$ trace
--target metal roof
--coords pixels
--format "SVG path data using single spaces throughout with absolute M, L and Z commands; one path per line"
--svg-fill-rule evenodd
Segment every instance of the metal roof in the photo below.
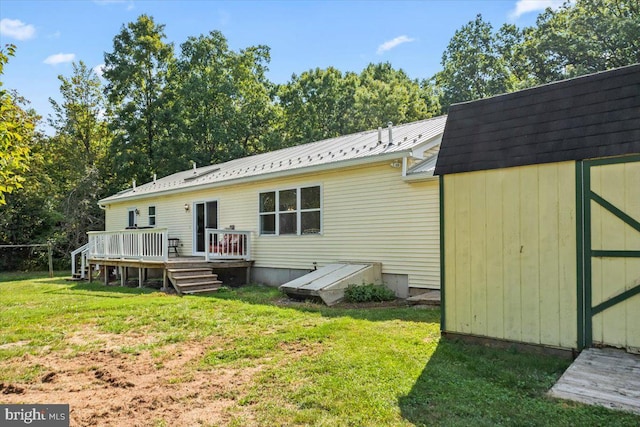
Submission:
M 390 143 L 388 127 L 382 129 L 380 142 L 377 129 L 328 139 L 233 160 L 228 162 L 182 171 L 133 188 L 127 189 L 101 200 L 100 204 L 170 192 L 189 191 L 212 186 L 229 185 L 236 183 L 264 179 L 268 177 L 298 174 L 320 169 L 330 169 L 348 166 L 355 163 L 371 163 L 395 156 L 400 157 L 410 154 L 412 149 L 432 140 L 443 133 L 447 116 L 433 118 L 392 127 L 392 139 Z

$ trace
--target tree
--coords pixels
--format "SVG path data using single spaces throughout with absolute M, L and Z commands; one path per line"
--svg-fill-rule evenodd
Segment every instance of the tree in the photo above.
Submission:
M 55 203 L 52 196 L 55 192 L 52 181 L 44 167 L 44 159 L 48 155 L 43 146 L 44 136 L 35 130 L 40 118 L 33 109 L 28 108 L 28 101 L 15 93 L 8 96 L 11 102 L 3 103 L 3 109 L 9 105 L 9 109 L 4 109 L 0 123 L 0 133 L 4 139 L 9 132 L 16 132 L 20 138 L 10 142 L 18 141 L 29 156 L 22 158 L 29 163 L 21 168 L 20 177 L 24 185 L 15 188 L 4 197 L 0 211 L 0 244 L 12 244 L 45 243 L 55 232 L 55 225 L 59 218 L 54 207 Z M 0 270 L 11 270 L 28 267 L 36 259 L 30 255 L 30 249 L 18 249 L 14 251 L 3 251 L 0 255 Z M 4 141 L 0 154 L 0 158 L 5 158 Z M 7 171 L 2 164 L 0 175 Z M 9 150 L 16 146 L 9 144 Z
M 372 129 L 384 125 L 390 121 L 396 124 L 406 123 L 431 117 L 438 111 L 437 102 L 431 97 L 429 84 L 425 84 L 421 87 L 418 81 L 410 79 L 403 70 L 396 70 L 388 63 L 370 64 L 360 73 L 359 82 L 355 95 L 355 102 L 356 130 Z
M 166 85 L 168 69 L 173 60 L 173 45 L 165 43 L 164 25 L 156 25 L 151 16 L 141 15 L 137 21 L 122 27 L 121 32 L 114 37 L 113 51 L 105 54 L 105 69 L 103 77 L 108 81 L 105 92 L 114 112 L 112 127 L 114 138 L 111 148 L 111 156 L 114 162 L 113 169 L 121 183 L 134 179 L 141 181 L 149 180 L 161 159 L 158 155 L 158 148 L 167 131 L 163 120 L 165 108 L 160 98 Z
M 55 115 L 50 119 L 50 123 L 56 131 L 55 135 L 46 141 L 48 155 L 45 162 L 48 175 L 52 178 L 56 186 L 55 196 L 56 208 L 62 215 L 58 228 L 56 245 L 64 254 L 86 243 L 86 231 L 102 229 L 104 224 L 104 216 L 97 203 L 99 199 L 107 195 L 109 181 L 106 155 L 109 139 L 105 117 L 106 109 L 100 78 L 82 62 L 73 64 L 73 73 L 70 77 L 58 76 L 62 98 L 62 104 L 50 99 Z
M 29 170 L 30 146 L 34 133 L 36 119 L 34 115 L 27 112 L 21 108 L 15 100 L 16 97 L 1 89 L 2 85 L 0 80 L 0 205 L 6 204 L 5 194 L 10 193 L 17 189 L 22 188 L 22 184 L 25 180 L 24 174 Z M 15 46 L 6 44 L 5 49 L 0 49 L 0 76 L 3 76 L 4 66 L 8 61 L 9 57 L 15 55 Z
M 556 10 L 548 9 L 538 17 L 536 27 L 527 33 L 525 47 L 534 73 L 540 82 L 547 82 L 628 65 L 640 62 L 640 3 L 636 0 L 578 0 L 574 2 L 568 2 Z
M 504 44 L 499 43 L 500 38 L 493 32 L 493 28 L 490 23 L 484 21 L 479 13 L 475 19 L 456 31 L 443 54 L 441 63 L 444 69 L 435 75 L 436 84 L 441 94 L 440 102 L 444 113 L 452 103 L 473 100 L 511 91 L 514 87 L 515 79 L 505 60 Z M 507 26 L 502 29 L 502 39 L 518 36 L 512 32 L 513 28 Z
M 201 164 L 210 164 L 229 160 L 262 151 L 262 140 L 269 130 L 275 117 L 272 85 L 265 76 L 269 59 L 269 49 L 260 45 L 235 52 L 230 50 L 224 36 L 219 31 L 212 31 L 207 36 L 190 37 L 181 46 L 181 54 L 172 69 L 170 83 L 162 102 L 171 109 L 166 121 L 172 123 L 168 136 L 174 144 L 163 144 L 164 155 L 176 160 L 171 166 L 178 169 L 160 171 L 166 173 L 186 168 L 191 160 Z
M 314 141 L 346 134 L 354 131 L 354 120 L 355 92 L 359 83 L 357 75 L 353 73 L 343 73 L 332 67 L 325 69 L 318 68 L 304 72 L 299 76 L 294 74 L 288 83 L 279 87 L 278 92 L 278 98 L 283 111 L 283 132 L 282 136 L 285 146 L 290 146 L 302 143 Z

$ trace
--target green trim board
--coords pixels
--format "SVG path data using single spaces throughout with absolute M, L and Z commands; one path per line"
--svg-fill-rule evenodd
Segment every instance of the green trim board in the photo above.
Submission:
M 440 305 L 441 309 L 440 318 L 441 331 L 446 331 L 445 312 L 445 251 L 445 230 L 444 223 L 445 219 L 444 212 L 445 207 L 444 200 L 444 175 L 439 175 L 439 195 L 440 237 L 440 289 L 441 303 Z
M 639 222 L 624 212 L 602 197 L 596 193 L 591 190 L 589 191 L 590 199 L 594 201 L 611 213 L 633 228 L 640 233 L 640 222 Z
M 591 250 L 591 257 L 599 257 L 626 258 L 640 258 L 640 251 L 620 250 Z
M 585 260 L 584 255 L 584 243 L 583 239 L 584 229 L 584 211 L 583 177 L 584 163 L 578 160 L 575 165 L 576 217 L 576 252 L 579 256 L 576 256 L 576 273 L 577 281 L 576 285 L 577 295 L 577 350 L 580 351 L 585 347 L 585 323 L 584 319 L 585 313 L 584 288 L 585 279 L 584 278 L 584 266 Z
M 613 157 L 601 158 L 588 160 L 584 160 L 584 163 L 588 166 L 595 166 L 617 164 L 624 163 L 628 163 L 640 161 L 640 154 L 633 154 L 631 155 Z
M 592 258 L 591 249 L 592 245 L 591 236 L 591 205 L 589 196 L 591 185 L 590 164 L 586 162 L 583 171 L 583 187 L 581 191 L 583 195 L 583 200 L 582 204 L 583 210 L 583 242 L 584 276 L 583 290 L 584 310 L 584 347 L 591 347 L 593 343 L 593 335 L 592 331 L 593 323 L 593 315 L 591 311 L 592 305 Z
M 640 293 L 640 285 L 638 285 L 613 297 L 599 304 L 591 309 L 592 314 L 595 315 L 611 307 L 632 297 Z

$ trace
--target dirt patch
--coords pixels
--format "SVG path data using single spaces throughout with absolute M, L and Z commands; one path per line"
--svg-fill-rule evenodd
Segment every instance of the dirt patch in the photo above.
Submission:
M 16 386 L 12 384 L 8 384 L 0 383 L 0 392 L 5 395 L 10 394 L 20 394 L 24 393 L 24 389 L 20 387 Z
M 70 405 L 71 426 L 163 426 L 226 425 L 236 416 L 251 420 L 251 414 L 242 414 L 243 408 L 237 403 L 247 392 L 260 368 L 239 369 L 215 368 L 202 369 L 200 363 L 207 351 L 221 343 L 209 342 L 192 342 L 175 344 L 131 354 L 117 350 L 141 337 L 101 333 L 98 337 L 102 348 L 85 352 L 64 354 L 25 355 L 15 361 L 24 370 L 37 367 L 45 372 L 33 381 L 22 384 L 0 384 L 3 403 L 61 403 Z M 90 335 L 90 330 L 68 339 L 70 343 L 87 342 L 83 339 Z

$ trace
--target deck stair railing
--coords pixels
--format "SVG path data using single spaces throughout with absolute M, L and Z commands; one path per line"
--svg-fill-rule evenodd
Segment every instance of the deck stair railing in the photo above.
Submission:
M 251 231 L 241 231 L 229 229 L 215 229 L 207 228 L 205 231 L 205 240 L 206 244 L 205 255 L 207 261 L 219 259 L 236 259 L 249 260 L 251 255 L 250 251 L 251 245 Z
M 102 231 L 88 232 L 89 240 L 89 246 L 88 257 L 92 259 L 113 259 L 147 261 L 168 261 L 168 232 L 167 228 L 151 228 L 149 229 L 131 229 L 115 231 Z
M 77 277 L 81 279 L 85 279 L 85 275 L 88 264 L 87 262 L 89 251 L 89 243 L 84 245 L 71 252 L 71 259 L 72 277 Z M 80 254 L 80 272 L 77 271 L 77 264 L 76 257 Z

